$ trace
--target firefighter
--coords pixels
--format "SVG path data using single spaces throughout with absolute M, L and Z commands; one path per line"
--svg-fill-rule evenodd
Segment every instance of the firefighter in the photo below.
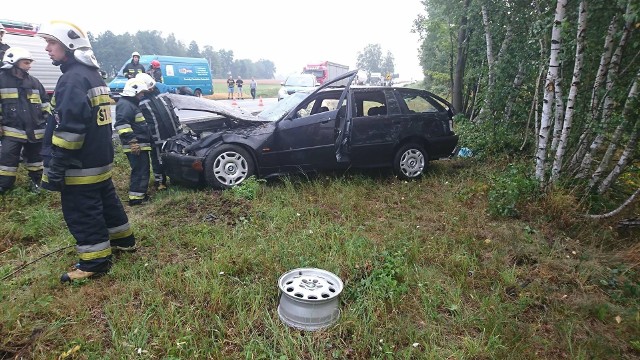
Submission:
M 140 54 L 135 50 L 131 55 L 131 62 L 126 65 L 123 70 L 124 76 L 128 79 L 134 78 L 137 74 L 141 73 L 145 73 L 145 69 L 143 65 L 139 63 L 140 58 Z
M 62 74 L 57 83 L 51 102 L 54 107 L 53 115 L 48 119 L 43 143 L 44 169 L 42 188 L 61 192 L 62 212 L 69 230 L 75 239 L 79 260 L 72 271 L 64 273 L 59 280 L 63 282 L 100 276 L 108 272 L 112 264 L 112 251 L 135 251 L 135 238 L 122 204 L 118 197 L 111 178 L 114 155 L 109 90 L 99 72 L 97 61 L 85 32 L 73 24 L 62 21 L 53 21 L 42 26 L 37 34 L 46 40 L 46 49 L 54 65 L 60 66 Z
M 155 59 L 153 60 L 152 60 L 148 69 L 147 72 L 154 80 L 156 82 L 163 82 L 162 75 L 161 65 L 159 61 Z
M 0 155 L 0 194 L 3 194 L 14 185 L 22 152 L 31 183 L 31 190 L 37 192 L 39 189 L 43 166 L 41 151 L 47 117 L 51 111 L 49 97 L 40 81 L 28 73 L 31 67 L 33 60 L 31 53 L 25 49 L 17 47 L 13 47 L 5 52 L 3 69 L 0 73 L 0 135 L 2 139 L 2 145 Z
M 160 96 L 160 92 L 156 85 L 157 84 L 153 78 L 147 74 L 140 74 L 135 78 L 140 78 L 145 81 L 149 90 L 145 94 L 140 102 L 140 108 L 147 122 L 152 139 L 151 161 L 154 177 L 154 186 L 156 190 L 164 190 L 167 186 L 167 177 L 162 165 L 161 152 L 162 145 L 167 139 L 183 132 L 179 119 L 174 110 L 174 106 L 169 98 L 164 96 Z
M 138 77 L 127 80 L 121 95 L 121 99 L 117 102 L 116 109 L 116 120 L 114 125 L 121 142 L 123 150 L 129 161 L 131 169 L 128 198 L 130 206 L 142 205 L 150 200 L 147 194 L 150 176 L 150 165 L 151 135 L 146 121 L 140 109 L 139 104 L 141 98 L 148 89 L 146 82 Z

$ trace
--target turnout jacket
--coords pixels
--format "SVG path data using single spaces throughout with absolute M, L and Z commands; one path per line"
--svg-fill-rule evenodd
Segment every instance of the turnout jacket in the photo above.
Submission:
M 138 62 L 139 63 L 135 64 L 132 59 L 131 62 L 127 64 L 123 70 L 123 74 L 127 79 L 132 78 L 134 78 L 137 74 L 146 72 L 144 66 Z
M 21 142 L 41 142 L 44 136 L 46 121 L 46 117 L 50 114 L 51 110 L 48 96 L 43 86 L 38 79 L 25 72 L 25 79 L 20 79 L 13 74 L 13 69 L 0 70 L 0 125 L 2 128 L 5 136 L 13 138 Z
M 123 149 L 125 153 L 130 152 L 130 143 L 137 142 L 140 146 L 142 150 L 151 150 L 151 137 L 147 123 L 139 107 L 139 100 L 134 97 L 122 96 L 116 105 L 116 115 L 115 128 L 118 133 Z
M 72 57 L 59 66 L 63 74 L 57 83 L 52 100 L 54 111 L 48 122 L 43 143 L 43 154 L 45 165 L 45 173 L 43 177 L 43 187 L 46 188 L 48 162 L 51 157 L 63 158 L 69 165 L 65 173 L 65 186 L 80 186 L 98 184 L 111 178 L 111 173 L 114 151 L 112 140 L 112 121 L 111 116 L 109 90 L 97 69 L 90 67 L 78 62 Z
M 166 140 L 182 132 L 179 119 L 175 112 L 171 100 L 167 97 L 160 95 L 158 90 L 154 88 L 154 92 L 147 92 L 140 102 L 140 108 L 146 120 L 153 142 L 157 145 L 161 145 Z

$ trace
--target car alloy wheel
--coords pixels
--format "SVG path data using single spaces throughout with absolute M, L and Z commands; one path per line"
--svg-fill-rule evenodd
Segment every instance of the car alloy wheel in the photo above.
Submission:
M 427 165 L 428 159 L 426 154 L 422 147 L 416 144 L 407 144 L 399 149 L 394 160 L 394 169 L 399 177 L 406 179 L 415 179 L 421 177 Z
M 253 174 L 253 161 L 249 154 L 241 147 L 233 145 L 223 145 L 210 153 L 207 157 L 206 164 L 206 172 L 205 174 L 208 184 L 216 188 L 229 188 L 240 184 Z

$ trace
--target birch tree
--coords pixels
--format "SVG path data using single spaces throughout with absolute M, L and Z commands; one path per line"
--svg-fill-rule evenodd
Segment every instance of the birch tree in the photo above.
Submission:
M 553 184 L 559 180 L 562 167 L 563 161 L 567 147 L 568 138 L 572 127 L 575 104 L 582 75 L 582 70 L 584 58 L 585 35 L 586 31 L 587 15 L 587 8 L 586 1 L 582 0 L 579 6 L 578 26 L 576 38 L 576 46 L 575 59 L 571 85 L 564 113 L 564 119 L 560 136 L 559 137 L 550 180 Z
M 544 90 L 543 108 L 538 137 L 538 149 L 536 155 L 536 160 L 535 177 L 540 183 L 540 185 L 545 185 L 545 178 L 546 154 L 551 122 L 553 101 L 555 94 L 555 85 L 559 70 L 559 55 L 561 47 L 561 29 L 562 23 L 565 19 L 566 8 L 567 0 L 557 0 L 557 4 L 555 12 L 551 41 L 549 64 Z

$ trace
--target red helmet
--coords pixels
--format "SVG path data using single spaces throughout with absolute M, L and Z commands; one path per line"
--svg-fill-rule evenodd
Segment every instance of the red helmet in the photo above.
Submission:
M 157 60 L 152 60 L 151 63 L 152 67 L 155 68 L 160 68 L 160 62 Z

